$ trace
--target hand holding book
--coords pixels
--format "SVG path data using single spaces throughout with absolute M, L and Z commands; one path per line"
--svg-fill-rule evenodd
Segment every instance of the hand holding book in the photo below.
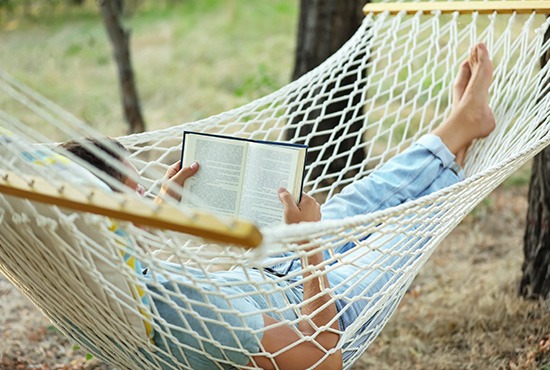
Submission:
M 321 212 L 319 203 L 312 197 L 306 194 L 303 195 L 299 205 L 296 204 L 291 194 L 285 188 L 280 188 L 278 191 L 278 195 L 284 209 L 284 219 L 285 223 L 290 224 L 302 222 L 316 222 L 321 220 Z
M 180 161 L 170 166 L 166 173 L 164 182 L 159 193 L 157 198 L 155 199 L 156 203 L 161 203 L 166 195 L 178 201 L 182 200 L 181 199 L 181 189 L 184 185 L 185 181 L 192 176 L 198 171 L 199 167 L 198 163 L 196 162 L 191 163 L 188 167 L 181 167 L 181 161 Z
M 283 143 L 248 140 L 224 136 L 199 133 L 184 132 L 182 156 L 182 166 L 186 167 L 195 162 L 200 163 L 200 172 L 185 181 L 184 187 L 185 193 L 191 195 L 182 200 L 185 204 L 221 215 L 244 218 L 263 226 L 283 221 L 283 207 L 276 193 L 280 187 L 286 188 L 298 204 L 301 195 L 307 146 Z

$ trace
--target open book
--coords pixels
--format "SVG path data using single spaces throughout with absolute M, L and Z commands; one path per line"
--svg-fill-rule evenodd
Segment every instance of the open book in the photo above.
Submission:
M 215 214 L 243 218 L 262 226 L 284 221 L 282 205 L 277 194 L 278 188 L 285 187 L 298 203 L 301 197 L 307 150 L 306 145 L 251 140 L 232 137 L 185 131 L 183 137 L 182 166 L 188 166 L 196 161 L 200 164 L 199 172 L 185 181 L 182 202 L 192 207 L 209 211 Z

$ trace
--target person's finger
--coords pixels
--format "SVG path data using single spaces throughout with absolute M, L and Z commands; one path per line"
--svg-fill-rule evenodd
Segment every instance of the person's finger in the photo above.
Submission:
M 303 191 L 300 203 L 300 206 L 304 205 L 305 206 L 312 206 L 312 205 L 317 203 L 315 199 L 315 198 L 304 192 Z
M 173 182 L 179 185 L 183 185 L 186 179 L 187 179 L 196 174 L 199 168 L 199 164 L 197 162 L 193 162 L 190 166 L 186 167 L 183 168 L 176 173 L 171 179 Z
M 308 215 L 308 221 L 314 221 L 319 220 L 321 217 L 320 208 L 319 204 L 315 198 L 303 192 L 301 201 L 298 207 L 301 211 Z
M 171 178 L 179 172 L 181 164 L 181 161 L 179 161 L 169 166 L 169 167 L 166 172 L 165 177 L 165 178 L 169 179 Z
M 297 210 L 298 208 L 292 196 L 287 190 L 283 188 L 279 188 L 278 190 L 278 194 L 279 198 L 282 203 L 285 210 Z
M 178 161 L 170 166 L 171 169 L 176 169 L 174 170 L 179 171 L 181 166 L 181 161 L 182 160 Z

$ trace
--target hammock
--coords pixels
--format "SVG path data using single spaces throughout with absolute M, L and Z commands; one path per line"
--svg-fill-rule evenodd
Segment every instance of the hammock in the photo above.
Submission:
M 165 169 L 180 158 L 182 130 L 216 133 L 265 140 L 286 140 L 308 144 L 315 161 L 306 167 L 305 189 L 319 199 L 330 199 L 345 186 L 366 176 L 434 128 L 449 114 L 449 98 L 455 73 L 475 42 L 484 40 L 496 65 L 490 103 L 498 128 L 486 139 L 475 142 L 465 161 L 466 180 L 407 203 L 372 213 L 319 223 L 257 227 L 244 220 L 224 219 L 168 201 L 160 206 L 147 197 L 142 198 L 78 158 L 54 153 L 53 143 L 73 137 L 101 135 L 5 73 L 1 73 L 1 90 L 12 104 L 0 112 L 0 271 L 50 319 L 57 328 L 102 360 L 122 369 L 203 369 L 257 368 L 250 348 L 257 348 L 265 328 L 257 323 L 258 313 L 266 313 L 292 329 L 312 317 L 300 313 L 304 303 L 290 297 L 301 289 L 302 273 L 309 271 L 312 279 L 345 267 L 354 271 L 336 286 L 325 287 L 340 308 L 333 321 L 309 336 L 295 329 L 298 340 L 274 354 L 263 353 L 277 370 L 276 356 L 303 342 L 315 343 L 316 333 L 330 330 L 341 335 L 336 349 L 324 350 L 324 358 L 341 349 L 345 368 L 350 368 L 383 328 L 421 267 L 449 232 L 491 191 L 550 142 L 549 66 L 540 69 L 539 59 L 550 47 L 543 39 L 548 25 L 546 18 L 531 11 L 534 2 L 522 2 L 528 14 L 449 13 L 440 9 L 430 13 L 368 13 L 360 29 L 334 56 L 308 74 L 268 96 L 234 110 L 196 122 L 118 139 L 128 148 L 150 194 L 158 192 Z M 324 270 L 300 264 L 300 258 L 308 254 L 304 239 L 325 252 Z M 331 328 L 331 324 L 354 311 L 358 319 L 344 331 Z M 279 276 L 268 272 L 289 264 L 299 267 Z M 264 302 L 253 312 L 240 309 L 252 301 Z M 345 293 L 361 286 L 361 293 L 348 297 Z M 328 119 L 338 122 L 335 129 L 326 125 Z M 286 303 L 284 309 L 272 303 L 278 299 Z M 41 118 L 37 124 L 30 114 Z M 352 150 L 342 149 L 350 142 Z

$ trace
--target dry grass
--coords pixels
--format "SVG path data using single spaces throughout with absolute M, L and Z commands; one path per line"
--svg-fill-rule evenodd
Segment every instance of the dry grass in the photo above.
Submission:
M 526 186 L 511 188 L 502 187 L 494 192 L 483 205 L 479 206 L 442 244 L 415 280 L 393 318 L 354 369 L 550 369 L 550 302 L 531 302 L 517 297 L 517 289 L 521 271 L 524 222 L 526 211 Z
M 526 205 L 526 185 L 500 187 L 455 229 L 436 251 L 413 283 L 395 315 L 353 369 L 477 369 L 550 370 L 550 302 L 530 302 L 517 297 L 517 288 L 522 262 L 522 243 Z M 84 350 L 76 350 L 14 287 L 0 279 L 0 369 L 93 369 L 104 370 L 111 369 L 95 359 L 86 362 Z

